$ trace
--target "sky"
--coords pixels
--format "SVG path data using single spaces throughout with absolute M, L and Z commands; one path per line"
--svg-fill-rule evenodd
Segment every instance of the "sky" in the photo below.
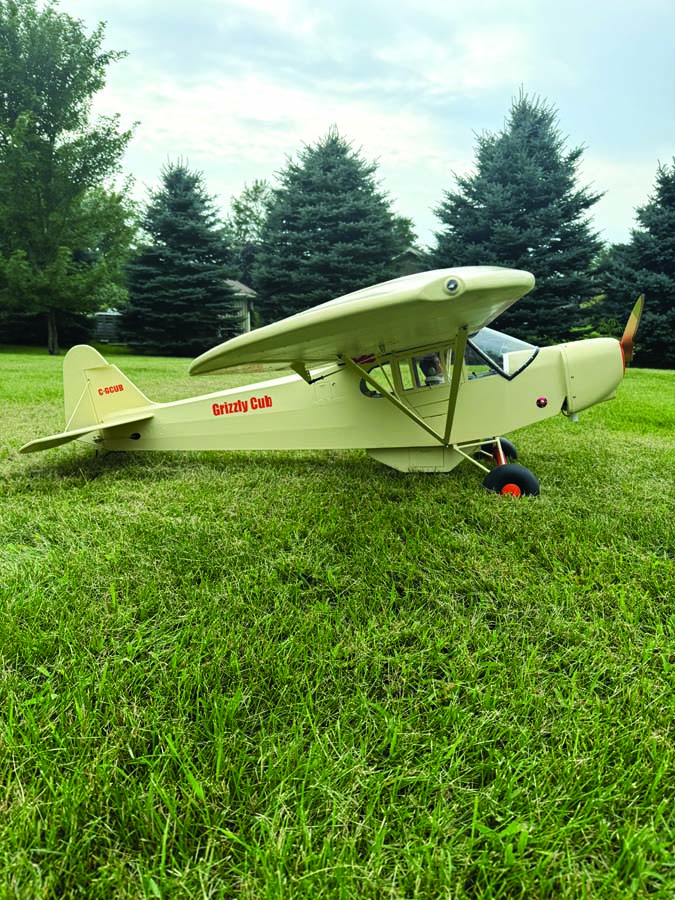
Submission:
M 398 214 L 412 218 L 419 243 L 428 245 L 441 225 L 432 211 L 455 186 L 454 177 L 474 170 L 477 134 L 502 130 L 512 101 L 523 90 L 554 105 L 568 150 L 583 146 L 578 183 L 605 194 L 591 212 L 592 226 L 610 244 L 629 239 L 636 211 L 653 193 L 658 164 L 671 165 L 675 156 L 675 1 L 667 0 L 419 0 L 409 3 L 383 0 L 161 0 L 59 0 L 59 10 L 83 21 L 87 33 L 105 21 L 104 48 L 125 51 L 128 56 L 110 65 L 106 87 L 95 97 L 94 114 L 120 114 L 122 127 L 136 127 L 122 166 L 134 179 L 133 195 L 143 202 L 160 183 L 162 166 L 181 160 L 203 174 L 205 186 L 225 215 L 233 198 L 255 179 L 270 180 L 307 144 L 314 144 L 334 125 L 368 161 L 378 162 L 377 176 Z

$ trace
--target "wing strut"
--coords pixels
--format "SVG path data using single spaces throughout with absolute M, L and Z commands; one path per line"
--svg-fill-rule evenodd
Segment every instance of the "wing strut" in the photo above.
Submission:
M 445 446 L 446 442 L 443 437 L 439 434 L 430 426 L 416 413 L 402 402 L 393 392 L 383 392 L 382 387 L 362 366 L 347 356 L 343 356 L 339 358 L 347 367 L 355 371 L 375 390 L 384 397 L 398 409 L 441 444 Z
M 448 445 L 455 413 L 462 373 L 465 351 L 468 339 L 468 326 L 465 325 L 458 330 L 454 350 L 453 368 L 452 373 L 445 432 L 443 444 Z

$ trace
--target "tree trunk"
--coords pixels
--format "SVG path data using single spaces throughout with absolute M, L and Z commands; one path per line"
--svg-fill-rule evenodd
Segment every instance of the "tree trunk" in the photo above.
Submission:
M 48 349 L 49 355 L 59 355 L 58 336 L 55 311 L 51 308 L 47 313 L 48 341 Z

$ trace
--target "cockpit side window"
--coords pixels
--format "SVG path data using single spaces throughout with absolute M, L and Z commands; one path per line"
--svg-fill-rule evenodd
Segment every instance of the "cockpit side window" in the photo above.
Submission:
M 385 393 L 394 393 L 401 388 L 405 391 L 423 389 L 440 385 L 448 385 L 452 362 L 452 351 L 446 349 L 430 352 L 422 356 L 411 357 L 373 366 L 368 373 L 382 390 L 376 390 L 374 385 L 365 379 L 361 379 L 360 390 L 367 397 L 378 397 Z
M 400 361 L 400 372 L 402 385 L 404 390 L 409 390 L 421 387 L 425 383 L 421 379 L 421 374 L 417 366 L 414 358 Z
M 438 352 L 434 352 L 417 359 L 417 365 L 424 379 L 424 385 L 428 387 L 435 385 L 445 383 L 446 377 L 441 360 L 441 356 Z
M 401 371 L 404 389 L 431 387 L 448 383 L 452 362 L 452 351 L 446 350 L 432 351 L 422 356 L 417 356 L 401 362 Z M 404 367 L 411 373 L 409 377 L 403 377 Z
M 466 378 L 471 380 L 488 376 L 497 375 L 496 369 L 488 363 L 488 361 L 474 349 L 469 341 L 466 346 L 464 359 L 465 363 L 465 370 Z

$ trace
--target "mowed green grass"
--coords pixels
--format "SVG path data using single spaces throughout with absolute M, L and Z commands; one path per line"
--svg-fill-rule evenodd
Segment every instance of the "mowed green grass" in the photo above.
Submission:
M 542 486 L 541 497 L 515 500 L 485 493 L 478 470 L 466 463 L 448 476 L 404 475 L 378 465 L 361 452 L 98 455 L 79 443 L 31 456 L 17 455 L 22 442 L 62 429 L 60 359 L 6 352 L 0 356 L 0 897 L 171 898 L 618 898 L 675 896 L 675 373 L 630 370 L 615 400 L 582 414 L 577 424 L 560 417 L 511 436 Z M 126 357 L 117 362 L 148 395 L 159 401 L 217 389 L 248 377 L 187 379 L 187 361 Z

